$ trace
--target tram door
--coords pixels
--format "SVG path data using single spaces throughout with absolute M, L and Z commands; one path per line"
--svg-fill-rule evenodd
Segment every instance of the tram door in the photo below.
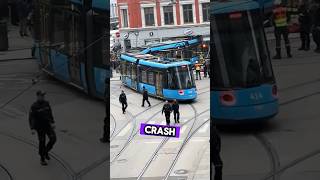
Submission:
M 72 82 L 78 85 L 81 85 L 80 63 L 83 57 L 83 54 L 78 53 L 83 47 L 83 40 L 81 39 L 82 35 L 83 37 L 82 32 L 80 16 L 76 14 L 72 14 L 71 16 L 70 14 L 70 20 L 72 21 L 69 33 L 69 39 L 71 47 L 70 48 L 70 55 L 72 55 L 72 57 L 70 59 L 70 73 Z
M 50 64 L 49 60 L 50 54 L 50 48 L 46 48 L 50 45 L 49 30 L 50 25 L 49 18 L 49 10 L 47 6 L 43 5 L 41 8 L 40 12 L 41 16 L 41 46 L 40 44 L 41 50 L 41 63 L 44 69 L 50 69 Z
M 163 89 L 163 85 L 162 87 L 163 81 L 163 74 L 160 72 L 156 72 L 156 90 L 157 96 L 161 96 L 162 97 L 163 95 L 162 91 Z

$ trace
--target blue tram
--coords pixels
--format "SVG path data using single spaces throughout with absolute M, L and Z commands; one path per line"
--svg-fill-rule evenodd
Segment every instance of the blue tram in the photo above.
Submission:
M 233 0 L 235 1 L 213 2 L 211 8 L 211 56 L 213 77 L 211 85 L 211 116 L 216 123 L 226 123 L 259 122 L 274 116 L 278 113 L 278 107 L 277 86 L 272 67 L 263 25 L 263 13 L 262 9 L 264 2 L 251 1 L 245 0 Z
M 109 64 L 107 60 L 109 56 L 108 51 L 108 37 L 109 5 L 106 0 L 91 0 L 87 1 L 77 0 L 40 0 L 34 2 L 34 37 L 35 41 L 34 50 L 34 55 L 38 60 L 43 71 L 62 81 L 80 89 L 93 97 L 104 98 L 106 90 L 107 74 L 107 67 Z
M 153 56 L 149 54 L 140 54 L 126 53 L 120 55 L 121 67 L 121 80 L 124 85 L 137 91 L 141 93 L 144 86 L 147 89 L 149 94 L 155 97 L 164 99 L 171 100 L 175 99 L 181 101 L 193 100 L 197 98 L 197 91 L 192 70 L 192 66 L 191 62 Z
M 199 51 L 199 47 L 202 43 L 202 36 L 191 36 L 186 39 L 179 40 L 175 41 L 170 41 L 153 44 L 148 45 L 145 49 L 141 51 L 142 54 L 146 54 L 159 55 L 164 56 L 168 58 L 172 58 L 181 59 L 189 61 L 194 64 L 198 62 L 199 60 L 199 55 L 196 53 Z

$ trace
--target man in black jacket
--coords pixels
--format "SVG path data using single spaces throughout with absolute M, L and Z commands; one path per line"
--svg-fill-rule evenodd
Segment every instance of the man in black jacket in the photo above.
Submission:
M 177 101 L 178 100 L 174 100 L 172 106 L 172 108 L 174 116 L 175 123 L 179 123 L 180 115 L 179 109 L 179 105 Z
M 47 165 L 47 164 L 46 160 L 50 160 L 49 153 L 56 141 L 56 135 L 54 130 L 55 126 L 54 125 L 54 121 L 51 108 L 49 102 L 45 100 L 44 95 L 45 97 L 45 93 L 41 91 L 37 91 L 36 96 L 37 94 L 37 100 L 36 102 L 32 104 L 29 115 L 29 121 L 30 127 L 32 131 L 32 134 L 36 134 L 34 133 L 37 132 L 39 141 L 39 154 L 41 158 L 41 165 Z M 48 136 L 49 140 L 48 144 L 46 144 L 46 136 Z
M 300 30 L 301 46 L 299 49 L 300 50 L 306 50 L 306 51 L 310 50 L 310 40 L 311 22 L 311 18 L 310 13 L 306 5 L 307 4 L 302 4 L 299 9 L 299 16 Z
M 122 109 L 124 115 L 126 111 L 127 106 L 128 107 L 126 95 L 123 90 L 122 91 L 119 97 L 119 101 L 122 105 Z
M 170 115 L 172 111 L 172 108 L 169 102 L 167 100 L 163 107 L 162 112 L 162 114 L 165 113 L 166 120 L 166 124 L 169 125 L 170 125 Z
M 146 100 L 150 108 L 151 105 L 148 99 L 148 92 L 143 85 L 143 94 L 142 107 L 144 107 L 144 103 Z
M 316 46 L 315 52 L 320 53 L 320 3 L 317 3 L 313 5 L 312 14 L 311 12 L 312 16 L 312 33 L 314 41 L 315 42 L 317 47 Z

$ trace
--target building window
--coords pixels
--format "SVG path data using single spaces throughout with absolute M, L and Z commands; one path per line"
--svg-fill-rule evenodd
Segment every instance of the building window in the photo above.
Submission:
M 203 22 L 209 22 L 210 18 L 210 3 L 203 3 L 202 6 L 203 20 Z
M 189 23 L 193 23 L 193 11 L 192 4 L 185 4 L 187 5 L 183 5 L 183 14 L 184 22 L 185 24 Z
M 154 8 L 152 7 L 146 7 L 145 9 L 144 7 L 145 21 L 145 25 L 148 26 L 153 26 L 155 25 L 154 12 Z
M 167 25 L 173 25 L 174 23 L 173 7 L 174 6 L 165 6 L 163 7 L 164 17 L 164 24 Z
M 122 25 L 124 28 L 128 27 L 128 16 L 127 9 L 123 9 L 121 10 L 122 12 Z

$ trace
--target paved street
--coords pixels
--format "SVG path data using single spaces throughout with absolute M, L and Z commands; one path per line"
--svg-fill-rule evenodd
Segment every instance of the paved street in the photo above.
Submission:
M 99 139 L 102 135 L 103 119 L 105 115 L 103 102 L 95 100 L 76 90 L 39 72 L 37 63 L 34 59 L 30 59 L 30 50 L 22 50 L 20 49 L 30 48 L 32 44 L 31 38 L 24 37 L 23 39 L 19 38 L 17 28 L 10 27 L 9 38 L 11 47 L 9 52 L 0 52 L 0 142 L 1 146 L 0 151 L 0 180 L 73 180 L 77 179 L 88 180 L 107 180 L 109 176 L 107 165 L 109 155 L 107 150 L 107 145 L 100 143 Z M 32 135 L 28 123 L 28 114 L 30 106 L 36 99 L 35 94 L 37 90 L 42 90 L 47 92 L 47 97 L 52 107 L 56 123 L 57 142 L 51 154 L 52 158 L 47 167 L 41 166 L 37 145 L 38 143 L 36 135 Z M 38 83 L 32 85 L 32 79 L 36 79 L 36 75 L 40 75 Z
M 145 122 L 152 124 L 165 124 L 165 117 L 161 113 L 162 108 L 164 101 L 150 97 L 151 107 L 145 108 L 141 107 L 142 95 L 125 87 L 121 86 L 121 82 L 118 80 L 111 81 L 111 130 L 110 159 L 111 179 L 115 180 L 144 179 L 156 180 L 171 179 L 189 179 L 206 180 L 210 178 L 210 155 L 209 138 L 210 134 L 209 107 L 210 102 L 209 95 L 210 79 L 207 78 L 203 80 L 196 81 L 198 92 L 198 98 L 193 103 L 180 103 L 180 121 L 181 133 L 180 138 L 171 138 L 148 136 L 143 136 L 139 134 L 140 123 Z M 122 89 L 127 93 L 128 104 L 127 113 L 123 116 L 118 97 Z M 172 114 L 170 122 L 174 121 Z
M 285 58 L 282 60 L 273 60 L 273 65 L 278 85 L 280 106 L 280 112 L 275 118 L 270 121 L 268 125 L 262 128 L 251 127 L 247 129 L 243 127 L 220 128 L 222 139 L 222 157 L 224 161 L 224 180 L 320 180 L 320 141 L 317 140 L 320 135 L 320 117 L 319 105 L 320 99 L 320 55 L 313 52 L 298 51 L 300 44 L 299 39 L 291 39 L 294 58 L 290 59 Z M 270 40 L 269 45 L 273 55 L 275 42 Z M 284 50 L 283 57 L 286 57 Z

